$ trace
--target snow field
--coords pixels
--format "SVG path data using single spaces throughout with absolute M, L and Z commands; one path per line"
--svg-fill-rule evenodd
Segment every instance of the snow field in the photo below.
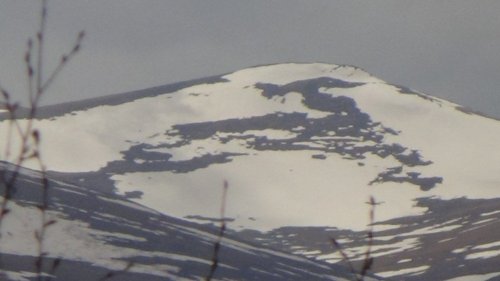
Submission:
M 168 172 L 134 173 L 113 176 L 121 193 L 136 190 L 144 191 L 143 198 L 133 200 L 161 212 L 181 217 L 196 215 L 218 219 L 223 181 L 227 180 L 230 186 L 227 201 L 226 215 L 236 220 L 229 225 L 236 228 L 250 228 L 264 231 L 286 225 L 303 226 L 323 226 L 334 225 L 340 227 L 360 230 L 365 229 L 368 222 L 369 207 L 367 203 L 371 194 L 376 194 L 376 200 L 384 203 L 376 207 L 376 220 L 384 220 L 402 215 L 416 215 L 426 210 L 413 207 L 413 200 L 420 192 L 417 187 L 408 187 L 408 192 L 397 192 L 403 187 L 398 184 L 388 184 L 382 187 L 367 185 L 378 165 L 368 166 L 357 169 L 356 161 L 343 161 L 338 155 L 330 155 L 324 160 L 311 160 L 312 153 L 307 151 L 293 151 L 283 154 L 279 152 L 265 151 L 243 157 L 235 157 L 231 163 L 213 165 L 185 174 L 175 174 Z M 374 157 L 373 161 L 384 161 Z

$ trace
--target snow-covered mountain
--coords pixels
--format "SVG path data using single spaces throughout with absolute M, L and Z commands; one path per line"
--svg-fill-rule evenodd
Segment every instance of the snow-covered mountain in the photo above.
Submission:
M 323 261 L 345 265 L 328 239 L 335 236 L 354 260 L 362 259 L 366 243 L 364 239 L 370 206 L 366 204 L 372 195 L 376 200 L 374 231 L 374 273 L 397 280 L 486 280 L 500 276 L 500 237 L 498 232 L 500 193 L 500 122 L 470 112 L 458 105 L 385 82 L 356 67 L 321 64 L 282 64 L 245 69 L 229 74 L 95 99 L 41 108 L 36 125 L 41 130 L 43 158 L 56 181 L 121 200 L 129 199 L 158 216 L 162 214 L 177 218 L 163 218 L 192 226 L 219 220 L 221 186 L 224 179 L 229 182 L 226 213 L 233 239 L 279 250 L 319 260 L 318 267 L 324 266 Z M 143 236 L 123 233 L 138 239 Z M 4 121 L 0 129 L 7 130 Z

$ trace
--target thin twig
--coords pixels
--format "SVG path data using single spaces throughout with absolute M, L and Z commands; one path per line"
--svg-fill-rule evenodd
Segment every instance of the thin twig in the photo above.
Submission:
M 43 61 L 43 57 L 45 30 L 47 15 L 47 0 L 42 0 L 41 12 L 40 21 L 40 28 L 37 34 L 38 46 L 37 64 L 36 75 L 36 87 L 37 91 L 34 99 L 30 100 L 31 104 L 31 109 L 36 109 L 36 103 L 39 98 L 43 93 L 42 88 Z
M 368 204 L 371 206 L 370 211 L 370 221 L 369 228 L 367 232 L 367 236 L 368 242 L 367 249 L 365 253 L 365 256 L 362 268 L 360 272 L 361 278 L 362 281 L 366 275 L 373 265 L 374 260 L 372 256 L 371 258 L 371 253 L 373 245 L 374 235 L 373 227 L 375 220 L 375 208 L 377 204 L 373 196 L 370 196 L 370 200 Z
M 220 212 L 221 223 L 220 224 L 218 236 L 216 241 L 214 245 L 213 253 L 211 261 L 212 261 L 210 271 L 205 280 L 210 281 L 213 277 L 218 267 L 219 261 L 219 253 L 221 245 L 222 240 L 226 229 L 225 212 L 226 200 L 228 188 L 228 182 L 224 181 L 223 191 L 222 196 Z
M 33 87 L 34 81 L 33 83 L 34 75 L 34 71 L 32 63 L 33 42 L 31 38 L 29 38 L 27 44 L 27 50 L 25 54 L 25 61 L 27 77 L 28 87 L 28 92 L 29 100 L 30 104 L 32 104 L 34 99 L 34 85 Z
M 133 261 L 129 261 L 125 267 L 121 270 L 117 271 L 111 271 L 109 272 L 104 276 L 97 281 L 103 281 L 107 280 L 116 276 L 127 272 L 134 266 L 134 262 Z
M 52 72 L 49 76 L 49 77 L 41 86 L 41 92 L 45 92 L 59 74 L 71 59 L 77 54 L 81 47 L 81 44 L 85 36 L 85 32 L 83 30 L 78 33 L 78 35 L 76 41 L 71 50 L 68 54 L 62 55 L 60 61 L 58 65 Z
M 340 243 L 334 238 L 330 238 L 332 244 L 339 252 L 342 258 L 347 264 L 356 281 L 363 281 L 369 270 L 372 268 L 374 261 L 373 257 L 371 255 L 373 245 L 374 235 L 373 227 L 375 220 L 375 209 L 377 204 L 373 196 L 370 196 L 370 199 L 368 203 L 370 205 L 369 220 L 369 228 L 367 231 L 367 248 L 364 255 L 363 263 L 360 270 L 356 270 L 351 259 L 344 250 Z
M 61 258 L 57 258 L 52 262 L 52 266 L 48 274 L 49 276 L 53 276 L 54 275 L 56 271 L 59 267 L 62 262 L 62 260 Z M 50 281 L 51 278 L 49 277 L 48 276 L 47 281 Z
M 344 250 L 340 243 L 334 238 L 330 238 L 331 243 L 332 243 L 337 250 L 341 254 L 342 258 L 347 264 L 349 268 L 349 269 L 354 276 L 357 276 L 357 272 L 352 263 L 351 260 Z

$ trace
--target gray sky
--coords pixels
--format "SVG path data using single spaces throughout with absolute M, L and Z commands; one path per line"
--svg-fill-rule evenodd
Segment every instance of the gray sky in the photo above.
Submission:
M 84 29 L 87 34 L 82 51 L 59 78 L 44 102 L 50 104 L 128 91 L 229 72 L 256 65 L 285 62 L 321 62 L 356 65 L 389 82 L 404 85 L 431 95 L 447 99 L 500 118 L 500 0 L 439 0 L 342 0 L 134 0 L 49 0 L 49 12 L 47 58 L 47 70 L 54 66 L 60 54 L 70 48 L 79 30 Z M 20 98 L 26 87 L 23 59 L 27 37 L 36 31 L 40 1 L 28 0 L 0 0 L 0 83 Z

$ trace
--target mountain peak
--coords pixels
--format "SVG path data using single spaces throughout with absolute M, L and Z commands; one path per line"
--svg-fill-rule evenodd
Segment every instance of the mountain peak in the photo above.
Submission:
M 299 80 L 304 80 L 323 77 L 329 77 L 350 82 L 361 82 L 365 83 L 374 82 L 383 82 L 360 68 L 352 66 L 321 63 L 283 63 L 278 64 L 259 66 L 244 69 L 224 76 L 228 80 L 244 84 L 261 83 L 273 83 L 278 85 L 282 85 Z

